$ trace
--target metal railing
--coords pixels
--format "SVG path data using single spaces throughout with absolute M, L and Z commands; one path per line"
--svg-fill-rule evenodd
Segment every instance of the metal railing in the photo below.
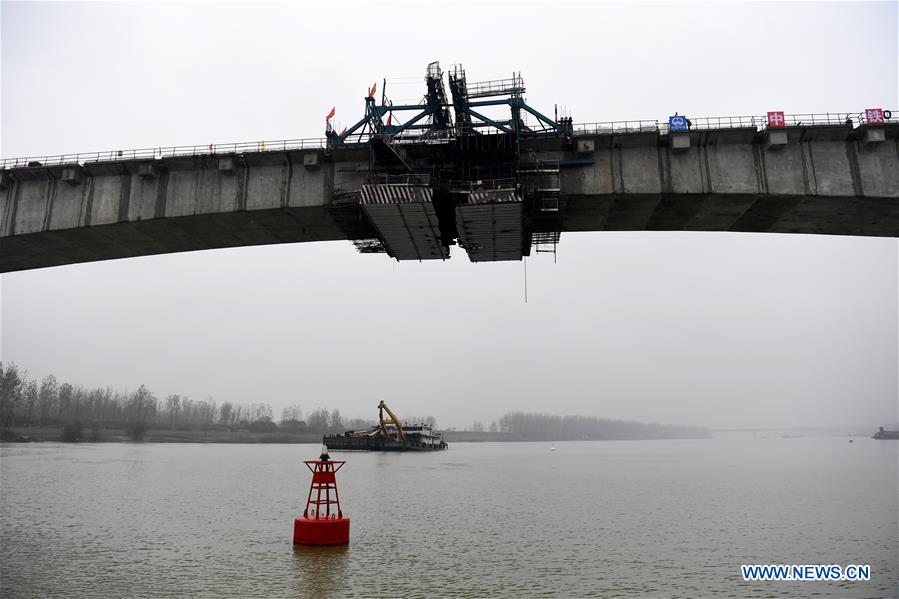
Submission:
M 659 130 L 659 121 L 655 120 L 633 120 L 629 121 L 616 121 L 585 123 L 574 124 L 573 129 L 575 134 L 598 134 L 621 133 L 653 132 Z
M 860 123 L 862 115 L 858 113 L 822 113 L 818 114 L 798 114 L 784 115 L 785 122 L 785 126 L 822 125 L 848 125 L 855 126 L 855 123 Z
M 475 181 L 456 180 L 450 181 L 449 188 L 450 192 L 469 193 L 479 191 L 513 191 L 517 189 L 518 183 L 515 178 L 503 178 L 499 179 L 487 179 Z
M 688 117 L 688 128 L 697 130 L 714 129 L 753 128 L 757 130 L 762 130 L 768 127 L 768 114 L 756 116 L 695 117 Z M 788 127 L 807 126 L 836 125 L 853 125 L 859 123 L 862 116 L 858 113 L 824 113 L 784 114 L 784 126 Z M 669 133 L 669 124 L 663 121 L 660 125 L 660 133 Z
M 326 138 L 311 138 L 307 139 L 279 140 L 275 141 L 265 140 L 254 142 L 241 142 L 185 146 L 174 146 L 121 150 L 116 150 L 71 154 L 35 156 L 3 159 L 0 163 L 0 169 L 33 166 L 53 166 L 74 165 L 99 162 L 130 160 L 154 160 L 187 157 L 206 156 L 222 154 L 227 155 L 254 152 L 318 149 L 326 148 Z
M 430 174 L 425 174 L 414 173 L 412 174 L 371 174 L 366 177 L 366 184 L 392 185 L 415 186 L 428 186 L 430 183 Z
M 40 167 L 74 165 L 90 163 L 129 160 L 163 160 L 172 158 L 226 155 L 255 152 L 323 149 L 327 147 L 326 137 L 284 140 L 263 140 L 252 142 L 217 143 L 201 145 L 160 147 L 10 158 L 0 160 L 0 170 L 31 166 Z M 656 120 L 630 120 L 580 123 L 573 125 L 574 135 L 617 134 L 648 132 L 669 133 L 669 123 Z M 823 125 L 849 125 L 854 127 L 869 124 L 865 112 L 839 112 L 832 113 L 784 114 L 784 125 L 788 127 Z M 767 115 L 755 116 L 689 117 L 689 130 L 751 128 L 762 130 L 768 127 Z M 394 143 L 414 143 L 429 140 L 444 140 L 456 136 L 451 129 L 440 132 L 427 131 L 394 138 Z M 893 110 L 883 110 L 885 122 L 892 122 Z
M 467 92 L 468 98 L 473 99 L 511 94 L 515 93 L 520 94 L 525 92 L 523 80 L 519 75 L 511 78 L 486 81 L 467 83 Z
M 669 126 L 667 122 L 655 120 L 639 120 L 635 121 L 615 121 L 574 124 L 574 134 L 599 134 L 649 132 L 657 131 L 662 134 L 669 134 Z M 856 126 L 867 124 L 866 113 L 837 112 L 839 113 L 784 114 L 784 127 L 832 125 L 847 125 Z M 767 115 L 759 115 L 708 117 L 688 117 L 689 130 L 751 128 L 762 130 L 768 127 L 768 119 Z M 884 116 L 892 118 L 892 111 L 884 110 Z
M 722 129 L 753 128 L 757 130 L 767 125 L 767 116 L 725 116 L 723 117 L 688 117 L 687 121 L 689 129 Z M 663 121 L 660 125 L 660 132 L 665 133 L 669 133 L 669 124 Z

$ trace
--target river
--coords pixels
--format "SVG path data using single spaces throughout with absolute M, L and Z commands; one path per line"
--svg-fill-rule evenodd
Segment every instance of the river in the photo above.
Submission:
M 719 438 L 692 440 L 580 442 L 544 443 L 457 443 L 438 453 L 334 453 L 331 458 L 348 460 L 337 476 L 343 510 L 351 519 L 351 543 L 341 548 L 292 548 L 292 519 L 302 511 L 311 476 L 300 460 L 316 458 L 318 445 L 95 444 L 5 444 L 0 447 L 0 591 L 4 597 L 530 597 L 535 596 L 596 597 L 895 597 L 899 596 L 898 442 L 823 437 L 785 439 Z M 743 582 L 740 565 L 755 564 L 871 564 L 870 582 Z

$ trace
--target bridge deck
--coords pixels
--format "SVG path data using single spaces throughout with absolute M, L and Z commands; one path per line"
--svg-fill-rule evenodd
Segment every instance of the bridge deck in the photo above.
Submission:
M 560 162 L 561 231 L 626 231 L 659 230 L 800 233 L 899 237 L 899 123 L 882 126 L 820 125 L 784 127 L 782 139 L 772 139 L 768 132 L 753 127 L 692 130 L 681 134 L 649 131 L 579 134 L 569 146 L 555 137 L 524 140 L 521 155 Z M 352 236 L 333 215 L 334 198 L 361 188 L 367 171 L 366 154 L 355 147 L 328 151 L 319 148 L 267 149 L 261 151 L 166 157 L 140 157 L 69 164 L 11 167 L 0 171 L 0 271 L 5 272 L 80 262 L 173 252 L 263 244 L 346 239 Z

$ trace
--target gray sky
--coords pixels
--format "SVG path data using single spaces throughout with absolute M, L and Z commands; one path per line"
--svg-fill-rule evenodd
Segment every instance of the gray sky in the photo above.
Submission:
M 250 403 L 339 407 L 346 415 L 371 417 L 380 398 L 404 414 L 432 414 L 446 426 L 462 426 L 516 409 L 714 426 L 834 426 L 897 421 L 897 240 L 753 234 L 605 233 L 563 235 L 557 263 L 542 255 L 527 261 L 529 302 L 524 304 L 522 263 L 469 264 L 462 254 L 445 263 L 396 263 L 383 256 L 358 256 L 348 242 L 232 249 L 102 262 L 0 276 L 0 354 L 40 377 L 51 372 L 72 383 L 132 388 L 144 382 L 160 397 L 172 393 Z M 67 4 L 1 3 L 2 46 L 2 155 L 6 157 L 166 145 L 320 137 L 324 116 L 333 104 L 342 125 L 362 117 L 365 88 L 384 77 L 415 77 L 414 85 L 387 84 L 394 98 L 417 98 L 428 61 L 463 62 L 472 81 L 523 71 L 530 104 L 550 113 L 554 102 L 569 109 L 576 122 L 664 118 L 675 111 L 692 116 L 854 111 L 873 106 L 898 109 L 897 3 L 448 4 Z M 458 32 L 436 23 L 466 22 L 455 14 L 471 15 L 472 31 Z

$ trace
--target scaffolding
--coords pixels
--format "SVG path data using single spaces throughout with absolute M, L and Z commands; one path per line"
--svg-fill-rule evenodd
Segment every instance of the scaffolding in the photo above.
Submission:
M 440 64 L 436 61 L 428 63 L 425 74 L 426 93 L 418 104 L 395 105 L 388 99 L 385 79 L 380 104 L 373 98 L 374 86 L 366 98 L 365 117 L 338 135 L 328 128 L 329 148 L 337 148 L 351 140 L 368 144 L 369 171 L 357 202 L 377 233 L 353 239 L 358 251 L 366 253 L 384 251 L 396 259 L 448 259 L 450 246 L 458 243 L 472 261 L 519 260 L 535 246 L 537 252 L 555 251 L 564 218 L 560 192 L 559 161 L 522 162 L 520 147 L 522 138 L 537 135 L 571 137 L 571 118 L 551 119 L 528 105 L 524 99 L 525 85 L 520 72 L 506 78 L 469 83 L 462 65 L 453 65 L 447 74 L 449 97 Z
M 533 206 L 533 222 L 531 240 L 531 245 L 537 253 L 551 253 L 555 256 L 564 220 L 564 205 L 560 196 L 561 191 L 560 180 L 560 162 L 556 160 L 538 160 L 530 164 L 523 165 L 519 171 L 522 179 L 526 194 L 531 198 Z
M 499 79 L 473 83 L 468 86 L 468 98 L 472 99 L 502 96 L 506 95 L 513 96 L 521 96 L 526 92 L 523 80 L 519 72 L 509 79 Z
M 452 120 L 448 109 L 447 98 L 443 78 L 443 72 L 440 67 L 439 62 L 436 61 L 429 64 L 427 68 L 425 80 L 427 87 L 426 104 L 431 114 L 431 130 L 436 131 L 446 131 L 452 129 Z

